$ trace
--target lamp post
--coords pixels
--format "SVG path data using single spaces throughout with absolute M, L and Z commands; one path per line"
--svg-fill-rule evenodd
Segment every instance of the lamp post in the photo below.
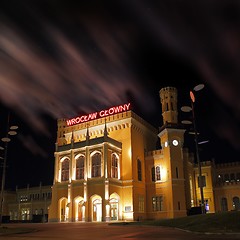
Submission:
M 200 190 L 201 204 L 201 210 L 202 214 L 206 214 L 205 207 L 204 195 L 203 190 L 204 184 L 202 176 L 202 172 L 200 159 L 199 154 L 199 147 L 197 127 L 196 124 L 195 111 L 194 106 L 195 108 L 195 97 L 194 92 L 196 92 L 201 90 L 205 87 L 204 86 L 203 84 L 199 84 L 193 88 L 194 89 L 190 91 L 191 107 L 187 106 L 184 106 L 180 109 L 184 112 L 192 112 L 192 116 L 194 131 L 195 145 L 196 153 L 196 157 L 198 166 L 199 178 L 198 182 Z M 181 122 L 184 124 L 191 124 L 192 122 L 186 120 Z
M 0 226 L 1 226 L 3 219 L 3 210 L 4 192 L 5 185 L 6 173 L 6 166 L 7 158 L 8 144 L 11 140 L 9 136 L 13 136 L 17 134 L 16 130 L 18 129 L 18 126 L 14 126 L 8 127 L 7 125 L 7 131 L 6 136 L 1 139 L 2 143 L 3 141 L 5 145 L 4 149 L 3 147 L 0 147 L 0 150 L 4 150 L 3 164 L 2 177 L 1 187 L 0 202 Z M 8 117 L 8 126 L 9 124 L 9 115 Z

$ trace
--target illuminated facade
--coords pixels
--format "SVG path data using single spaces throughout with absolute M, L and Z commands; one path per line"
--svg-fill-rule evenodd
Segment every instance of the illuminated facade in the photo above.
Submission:
M 183 147 L 185 130 L 178 123 L 177 98 L 177 89 L 170 87 L 160 89 L 160 98 L 162 107 L 163 125 L 159 131 L 130 110 L 130 104 L 126 104 L 90 114 L 70 119 L 59 119 L 55 155 L 55 164 L 54 179 L 52 189 L 52 202 L 49 209 L 49 221 L 53 222 L 70 221 L 108 221 L 171 218 L 186 216 L 188 208 L 199 205 L 200 195 L 198 185 L 198 171 L 193 162 L 193 156 Z M 222 207 L 215 203 L 214 189 L 215 180 L 215 165 L 211 162 L 204 162 L 202 166 L 202 174 L 205 180 L 204 195 L 209 212 L 214 212 Z M 156 149 L 156 141 L 160 141 L 161 149 Z M 238 200 L 239 206 L 239 193 Z

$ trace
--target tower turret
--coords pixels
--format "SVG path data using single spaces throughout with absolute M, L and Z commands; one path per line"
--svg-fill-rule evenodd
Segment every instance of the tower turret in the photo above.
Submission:
M 177 102 L 177 89 L 173 87 L 164 87 L 166 88 L 162 88 L 159 93 L 160 95 L 160 99 L 162 106 L 162 112 L 163 120 L 163 124 L 168 123 L 173 123 L 177 124 L 178 123 L 178 119 Z

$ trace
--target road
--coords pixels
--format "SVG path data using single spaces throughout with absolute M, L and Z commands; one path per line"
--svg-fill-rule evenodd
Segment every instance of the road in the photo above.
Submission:
M 109 225 L 106 223 L 47 223 L 43 224 L 10 224 L 5 226 L 10 227 L 16 227 L 31 228 L 36 230 L 29 233 L 19 234 L 15 234 L 0 236 L 0 239 L 5 240 L 73 240 L 79 240 L 83 239 L 86 240 L 90 239 L 105 240 L 113 240 L 124 239 L 128 240 L 145 239 L 150 240 L 154 239 L 171 240 L 203 240 L 210 239 L 212 240 L 227 239 L 231 240 L 236 239 L 240 239 L 240 235 L 211 235 L 191 233 L 176 229 L 170 228 L 150 226 L 143 226 L 121 225 Z

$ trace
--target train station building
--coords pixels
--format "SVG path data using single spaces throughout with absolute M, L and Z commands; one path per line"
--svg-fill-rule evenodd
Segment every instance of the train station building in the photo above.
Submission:
M 171 218 L 186 216 L 189 210 L 193 207 L 199 206 L 201 199 L 198 183 L 199 175 L 198 169 L 193 156 L 184 145 L 185 128 L 178 122 L 177 89 L 172 87 L 167 87 L 160 90 L 160 104 L 159 111 L 162 111 L 163 125 L 159 129 L 155 128 L 131 110 L 131 104 L 127 103 L 104 110 L 70 119 L 59 119 L 55 153 L 55 164 L 51 203 L 49 207 L 48 222 L 65 222 L 120 221 Z M 216 164 L 212 161 L 202 162 L 201 166 L 204 185 L 203 189 L 206 211 L 210 213 L 229 210 L 239 210 L 240 163 Z M 156 149 L 157 141 L 161 147 Z

